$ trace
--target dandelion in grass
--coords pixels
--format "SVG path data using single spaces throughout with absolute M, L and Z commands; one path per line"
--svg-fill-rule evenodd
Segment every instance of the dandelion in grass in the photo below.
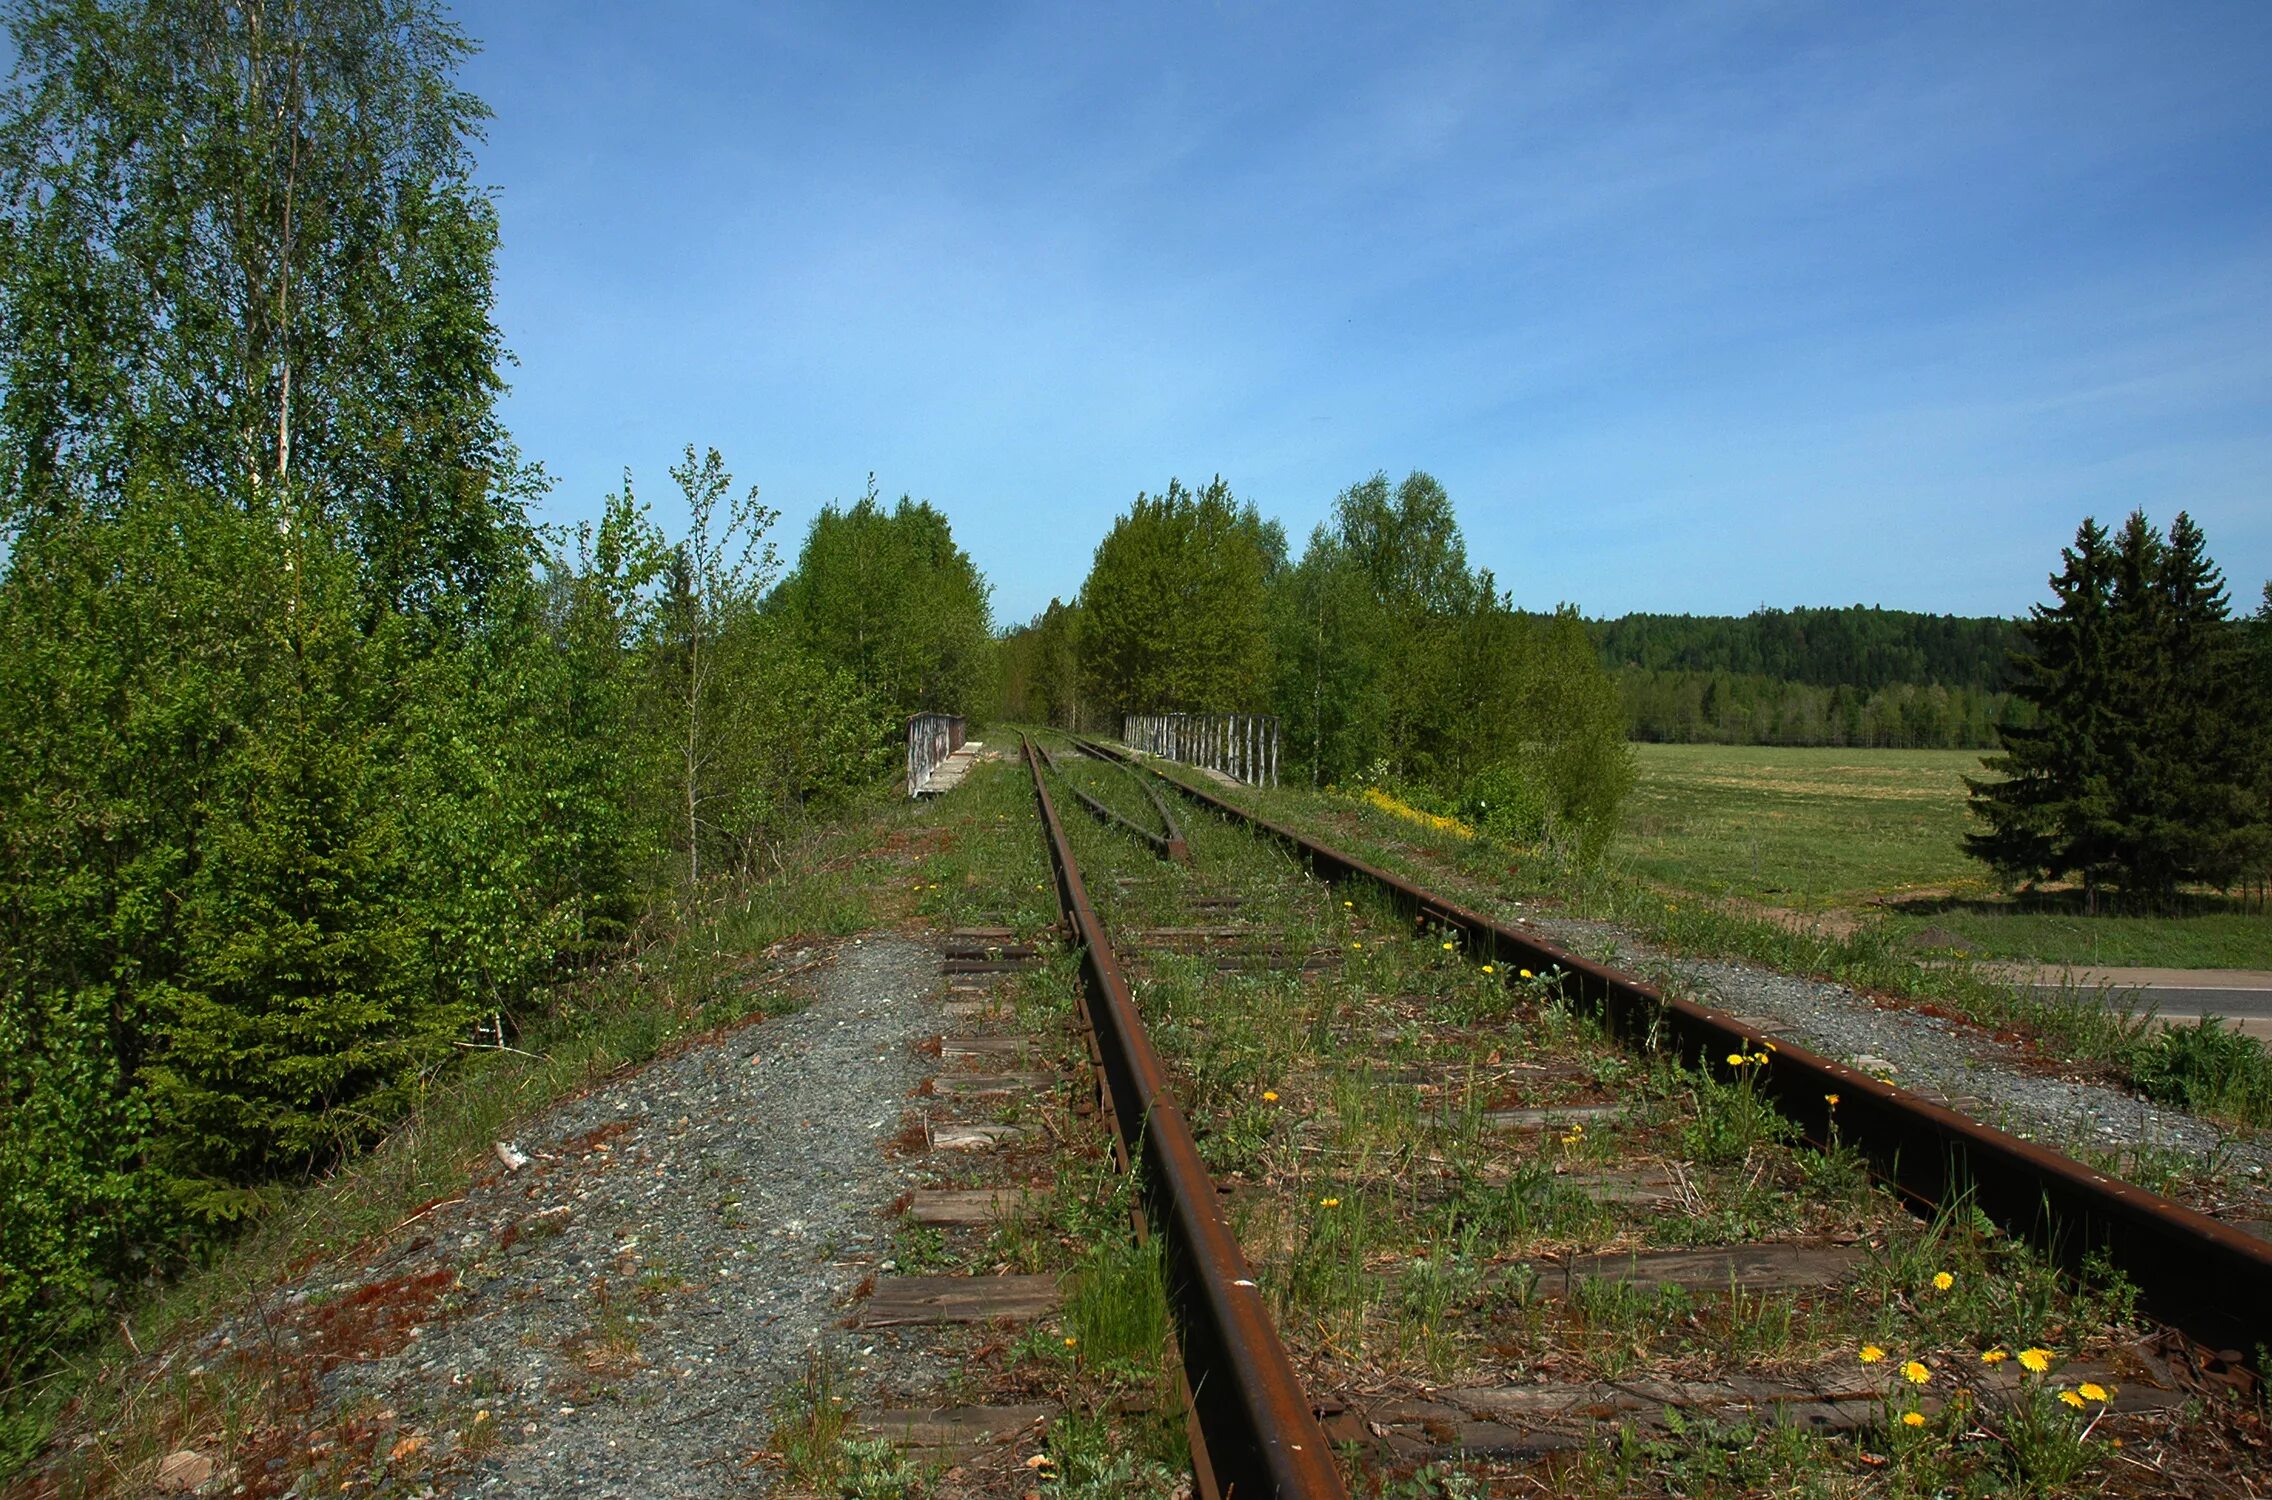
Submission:
M 1488 964 L 1481 965 L 1481 972 L 1488 975 L 1495 973 L 1494 965 Z
M 2090 1401 L 2103 1404 L 2110 1400 L 2109 1390 L 2095 1382 L 2082 1382 L 2078 1388 L 2080 1395 Z
M 1840 1102 L 1841 1097 L 1838 1093 L 1832 1092 L 1824 1095 L 1827 1104 L 1834 1109 Z
M 2064 1404 L 2072 1408 L 2080 1410 L 2086 1405 L 2084 1398 L 2073 1389 L 2062 1389 L 2058 1395 L 2058 1399 Z
M 1952 1274 L 1944 1270 L 1936 1273 L 1932 1279 L 1932 1285 L 1936 1290 L 1945 1292 L 1953 1287 L 1955 1279 Z
M 2001 1363 L 2009 1358 L 2008 1352 L 2000 1348 L 1995 1348 L 1983 1352 L 1980 1356 L 1981 1363 L 1993 1366 Z
M 1913 1428 L 1923 1427 L 1925 1419 L 1922 1413 L 1915 1410 L 1910 1410 L 1903 1413 L 1900 1419 L 1904 1425 Z
M 1519 977 L 1525 980 L 1529 980 L 1535 977 L 1531 970 L 1525 968 L 1519 970 Z
M 1280 1096 L 1275 1090 L 1265 1090 L 1262 1094 L 1263 1101 L 1273 1103 L 1278 1102 Z
M 1769 1061 L 1768 1053 L 1763 1052 L 1751 1054 L 1750 1061 L 1755 1064 L 1763 1066 Z
M 1913 1385 L 1921 1386 L 1930 1382 L 1931 1374 L 1929 1368 L 1920 1361 L 1913 1359 L 1904 1363 L 1900 1370 L 1904 1379 Z
M 1446 951 L 1451 951 L 1455 946 L 1454 942 L 1446 941 L 1441 944 L 1442 949 Z
M 1881 1347 L 1874 1344 L 1865 1344 L 1858 1353 L 1858 1357 L 1861 1362 L 1867 1364 L 1873 1364 L 1883 1361 L 1886 1357 L 1886 1351 Z
M 2025 1369 L 2032 1373 L 2042 1374 L 2048 1371 L 2053 1351 L 2039 1347 L 2031 1347 L 2020 1352 L 2018 1358 Z
M 1323 1197 L 1318 1200 L 1321 1207 L 1328 1208 L 1335 1208 L 1339 1206 L 1341 1200 L 1337 1197 Z
M 1069 1348 L 1076 1347 L 1078 1342 L 1077 1336 L 1068 1335 L 1063 1338 L 1064 1345 Z

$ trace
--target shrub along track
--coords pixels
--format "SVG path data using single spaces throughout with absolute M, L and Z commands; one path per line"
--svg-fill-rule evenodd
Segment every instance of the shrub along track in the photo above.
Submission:
M 1193 866 L 1164 864 L 1105 822 L 1065 826 L 1058 883 L 1096 896 L 1084 962 L 1091 995 L 1116 971 L 1132 977 L 1199 1155 L 1212 1172 L 1243 1256 L 1355 1489 L 1480 1483 L 1505 1493 L 1781 1488 L 1827 1493 L 2096 1481 L 2116 1493 L 2215 1488 L 2263 1431 L 2185 1339 L 2137 1323 L 2132 1285 L 2103 1268 L 2108 1249 L 2192 1330 L 2231 1333 L 2263 1285 L 2248 1251 L 2140 1194 L 2055 1163 L 1836 1064 L 1746 1037 L 1726 1018 L 1685 1007 L 1184 788 L 1213 811 L 1185 831 Z M 2240 1275 L 2216 1311 L 2157 1279 L 2150 1235 L 2170 1223 Z M 1143 821 L 1124 773 L 1069 757 L 1057 775 L 1130 823 Z M 1181 1312 L 1187 1368 L 1203 1392 L 1233 1380 L 1205 1320 L 1217 1312 Z M 1178 1240 L 1183 1193 L 1154 1211 L 1180 1284 L 1203 1284 Z M 1163 1119 L 1166 1090 L 1112 1080 L 1117 1113 Z M 2074 1205 L 2094 1184 L 2135 1213 Z M 1996 1230 L 1991 1215 L 2045 1239 L 2045 1251 Z M 2022 1202 L 2016 1161 L 2038 1175 L 2035 1206 Z M 1943 1133 L 1922 1153 L 1915 1118 Z M 1226 1457 L 1201 1414 L 1219 1475 Z M 1266 1430 L 1237 1451 L 1268 1451 Z M 1635 1057 L 1618 1040 L 1658 1043 Z

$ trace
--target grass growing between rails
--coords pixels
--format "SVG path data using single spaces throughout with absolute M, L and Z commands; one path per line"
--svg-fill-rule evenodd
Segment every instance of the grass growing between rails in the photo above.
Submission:
M 2043 990 L 2013 985 L 1980 964 L 1933 960 L 1910 945 L 1894 921 L 1798 926 L 1739 904 L 1689 896 L 1606 863 L 1590 869 L 1559 863 L 1547 854 L 1429 828 L 1350 798 L 1292 788 L 1208 787 L 1210 791 L 1504 919 L 1557 915 L 1606 921 L 1654 946 L 1697 957 L 1742 959 L 1790 973 L 1833 980 L 1859 990 L 1934 1007 L 2003 1034 L 2025 1036 L 2061 1062 L 2095 1064 L 2159 1102 L 2200 1110 L 2231 1126 L 2272 1127 L 2272 1054 L 2249 1038 L 2209 1055 L 2202 1047 L 2186 1047 L 2164 1068 L 2151 1060 L 2173 1044 L 2156 1040 L 2145 1014 L 2112 1007 L 2083 989 Z M 2172 1080 L 2199 1075 L 2215 1079 L 2211 1085 L 2180 1085 Z
M 804 838 L 774 879 L 708 889 L 702 900 L 659 912 L 633 950 L 599 971 L 559 989 L 546 1012 L 522 1018 L 508 1049 L 478 1048 L 427 1085 L 411 1116 L 378 1145 L 318 1182 L 280 1192 L 274 1206 L 199 1266 L 121 1309 L 117 1336 L 65 1359 L 28 1389 L 14 1392 L 0 1422 L 0 1479 L 30 1460 L 60 1421 L 82 1436 L 100 1435 L 72 1488 L 95 1494 L 199 1436 L 255 1425 L 275 1393 L 254 1380 L 224 1386 L 153 1377 L 146 1358 L 199 1332 L 305 1264 L 346 1251 L 460 1192 L 470 1169 L 519 1120 L 620 1069 L 648 1061 L 678 1041 L 778 1009 L 789 1001 L 759 956 L 784 939 L 845 936 L 898 921 L 913 903 L 904 881 L 844 878 L 849 869 L 914 863 L 925 810 L 894 802 Z
M 1727 1390 L 1748 1384 L 1833 1393 L 1860 1406 L 1859 1429 L 1816 1431 L 1745 1419 L 1720 1397 L 1699 1394 L 1694 1412 L 1590 1414 L 1575 1452 L 1543 1463 L 1483 1458 L 1419 1465 L 1353 1437 L 1343 1454 L 1353 1494 L 1368 1496 L 1870 1494 L 1996 1495 L 2106 1482 L 2119 1464 L 2112 1438 L 2137 1443 L 2146 1426 L 2089 1423 L 2109 1405 L 2106 1371 L 2137 1336 L 2128 1290 L 2113 1276 L 2070 1276 L 1966 1211 L 1923 1224 L 1868 1178 L 1854 1153 L 1805 1151 L 1753 1082 L 1755 1063 L 1695 1073 L 1662 1056 L 1634 1056 L 1553 999 L 1546 976 L 1490 973 L 1362 884 L 1331 887 L 1309 877 L 1275 844 L 1194 808 L 1190 868 L 1164 865 L 1123 835 L 1081 819 L 1066 828 L 1209 1168 L 1226 1188 L 1225 1208 L 1311 1397 L 1359 1399 L 1397 1440 L 1448 1442 L 1450 1420 L 1394 1414 L 1416 1403 L 1439 1415 L 1470 1391 Z M 1637 1257 L 1765 1242 L 1842 1258 L 1828 1278 L 1783 1287 L 1653 1281 L 1620 1273 Z M 1107 795 L 1111 769 L 1069 762 L 1065 777 Z M 1360 824 L 1441 832 L 1367 805 Z M 1321 799 L 1279 797 L 1269 812 L 1337 812 Z M 1198 931 L 1219 933 L 1231 948 L 1173 951 Z M 2185 1419 L 2213 1447 L 2227 1412 Z

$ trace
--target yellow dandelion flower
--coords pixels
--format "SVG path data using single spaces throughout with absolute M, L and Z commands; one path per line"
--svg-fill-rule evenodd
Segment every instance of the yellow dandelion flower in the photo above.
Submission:
M 2059 1392 L 2058 1399 L 2063 1403 L 2075 1409 L 2081 1409 L 2085 1404 L 2084 1398 L 2072 1390 L 2063 1390 Z
M 1067 1335 L 1063 1341 L 1065 1346 L 1069 1348 L 1076 1347 L 1078 1342 L 1077 1336 Z
M 1345 900 L 1343 904 L 1345 908 L 1353 909 L 1353 901 Z
M 1825 1099 L 1828 1105 L 1834 1108 L 1840 1103 L 1840 1094 L 1833 1092 L 1824 1094 Z
M 1746 1060 L 1742 1053 L 1729 1053 L 1726 1058 L 1727 1063 L 1733 1067 L 1742 1067 Z
M 1874 1364 L 1886 1359 L 1886 1351 L 1876 1344 L 1866 1344 L 1859 1350 L 1858 1357 L 1863 1364 Z
M 1751 1061 L 1760 1065 L 1765 1065 L 1769 1060 L 1767 1052 L 1761 1052 L 1752 1054 Z
M 2095 1382 L 2083 1382 L 2079 1387 L 2079 1393 L 2086 1399 L 2103 1404 L 2110 1399 L 2110 1393 L 2106 1388 Z
M 1525 968 L 1519 970 L 1519 977 L 1526 980 L 1531 979 L 1535 977 L 1531 970 Z
M 1487 963 L 1481 966 L 1481 971 L 1485 974 L 1491 974 L 1495 973 L 1495 969 L 1493 965 Z
M 1275 1090 L 1264 1090 L 1262 1096 L 1264 1102 L 1277 1102 L 1280 1096 Z
M 1954 1281 L 1953 1275 L 1945 1270 L 1935 1274 L 1932 1279 L 1932 1283 L 1935 1289 L 1941 1291 L 1948 1291 L 1953 1287 Z
M 1930 1381 L 1930 1370 L 1920 1361 L 1912 1359 L 1901 1366 L 1901 1375 L 1911 1384 L 1921 1386 Z
M 1984 1351 L 1980 1356 L 1981 1363 L 1991 1365 L 1999 1364 L 2009 1358 L 2008 1352 L 2000 1348 Z
M 1454 942 L 1446 941 L 1441 944 L 1442 950 L 1449 951 L 1455 948 Z
M 1351 945 L 1352 949 L 1361 949 L 1362 945 L 1360 941 L 1353 941 Z
M 1340 1201 L 1338 1197 L 1325 1197 L 1318 1200 L 1321 1207 L 1330 1208 L 1339 1207 Z
M 2039 1347 L 2031 1347 L 2020 1352 L 2018 1358 L 2025 1369 L 2032 1373 L 2041 1374 L 2047 1372 L 2052 1356 L 2052 1351 Z
M 1911 1410 L 1903 1413 L 1901 1420 L 1904 1425 L 1914 1428 L 1923 1426 L 1925 1422 L 1924 1416 L 1919 1411 Z

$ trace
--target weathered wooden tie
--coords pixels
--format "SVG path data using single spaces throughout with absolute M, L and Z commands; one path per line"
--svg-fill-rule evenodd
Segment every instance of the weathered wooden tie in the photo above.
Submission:
M 859 1302 L 852 1321 L 858 1326 L 872 1327 L 986 1323 L 998 1320 L 1027 1321 L 1054 1312 L 1062 1302 L 1057 1277 L 1045 1275 L 948 1276 L 897 1276 L 878 1278 L 871 1295 Z

